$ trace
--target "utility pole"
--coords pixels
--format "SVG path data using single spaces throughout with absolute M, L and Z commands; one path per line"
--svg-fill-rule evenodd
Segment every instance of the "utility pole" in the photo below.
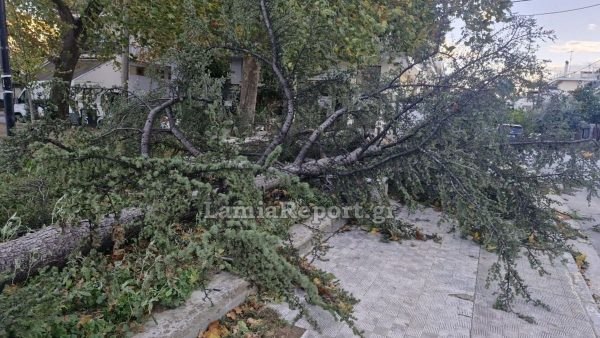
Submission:
M 127 37 L 127 43 L 123 46 L 121 58 L 121 83 L 124 93 L 124 97 L 128 98 L 129 82 L 129 37 Z M 128 34 L 127 30 L 125 28 L 125 34 Z
M 7 135 L 11 135 L 11 130 L 14 126 L 15 122 L 14 115 L 14 108 L 11 73 L 9 58 L 8 33 L 7 29 L 5 0 L 0 0 L 0 45 L 1 49 L 0 53 L 2 70 L 1 80 L 2 80 L 3 95 L 5 119 L 7 131 Z
M 128 22 L 127 3 L 125 0 L 122 7 L 124 27 L 122 28 L 122 32 L 124 40 L 124 44 L 122 45 L 121 62 L 121 84 L 123 91 L 124 97 L 127 99 L 129 95 L 129 57 L 130 37 L 129 35 Z

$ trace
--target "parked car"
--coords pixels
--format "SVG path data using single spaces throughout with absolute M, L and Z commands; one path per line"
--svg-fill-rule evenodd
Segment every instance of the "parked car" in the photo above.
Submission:
M 20 122 L 23 122 L 30 119 L 29 112 L 29 104 L 27 96 L 29 91 L 25 90 L 20 93 L 18 97 L 16 97 L 14 105 L 14 109 L 15 119 Z M 43 116 L 44 111 L 42 107 L 34 102 L 39 102 L 32 98 L 34 108 L 37 109 L 38 116 Z
M 74 124 L 99 124 L 106 114 L 105 108 L 108 102 L 110 102 L 112 96 L 119 95 L 117 90 L 100 88 L 93 86 L 80 86 L 78 89 L 79 93 L 74 96 L 73 101 L 69 108 L 69 114 L 71 119 Z M 38 116 L 44 115 L 49 98 L 49 88 L 41 82 L 32 89 L 25 89 L 15 98 L 14 109 L 16 121 L 24 122 L 31 118 L 29 114 L 30 107 L 28 95 L 30 90 L 32 93 L 32 105 L 37 111 Z
M 498 130 L 503 134 L 505 134 L 508 138 L 512 140 L 522 138 L 524 133 L 524 130 L 522 126 L 518 124 L 503 124 L 499 126 L 498 125 Z

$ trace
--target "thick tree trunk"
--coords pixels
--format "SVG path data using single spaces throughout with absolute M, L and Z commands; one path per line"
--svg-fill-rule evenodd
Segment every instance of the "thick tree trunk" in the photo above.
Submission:
M 69 226 L 62 228 L 58 226 L 50 226 L 8 242 L 0 243 L 0 273 L 3 277 L 0 281 L 0 285 L 23 280 L 41 268 L 47 266 L 60 266 L 65 263 L 70 254 L 77 252 L 87 253 L 92 248 L 109 249 L 112 244 L 112 238 L 113 226 L 118 224 L 125 225 L 130 225 L 143 216 L 141 209 L 124 209 L 118 219 L 113 216 L 106 217 L 101 223 L 95 226 L 87 222 L 82 222 L 77 226 Z M 139 231 L 139 227 L 130 227 L 126 237 L 134 236 Z
M 239 108 L 239 121 L 238 128 L 242 134 L 247 134 L 253 130 L 256 109 L 257 97 L 261 66 L 259 62 L 251 55 L 245 55 L 243 59 L 243 68 L 241 84 L 241 88 Z
M 78 44 L 78 40 L 81 33 L 81 28 L 73 27 L 63 35 L 61 49 L 59 56 L 53 62 L 55 67 L 54 74 L 54 81 L 52 84 L 50 94 L 51 111 L 50 113 L 52 118 L 65 119 L 69 119 L 69 101 L 70 91 L 75 69 L 80 56 L 80 48 Z
M 71 254 L 77 252 L 88 253 L 91 248 L 110 249 L 113 243 L 112 238 L 114 225 L 123 225 L 128 229 L 125 238 L 135 237 L 139 231 L 140 227 L 127 227 L 143 217 L 142 209 L 130 208 L 122 211 L 118 219 L 111 215 L 107 217 L 97 225 L 92 225 L 88 222 L 82 222 L 78 225 L 62 227 L 58 226 L 50 226 L 7 242 L 0 243 L 0 286 L 6 283 L 22 281 L 45 266 L 62 266 Z M 269 190 L 281 184 L 282 180 L 275 176 L 261 176 L 255 177 L 255 186 L 262 190 Z
M 28 88 L 27 93 L 26 91 L 26 96 L 28 104 L 29 113 L 29 117 L 32 123 L 38 118 L 38 114 L 37 109 L 35 109 L 32 98 L 33 93 L 32 95 L 33 88 Z

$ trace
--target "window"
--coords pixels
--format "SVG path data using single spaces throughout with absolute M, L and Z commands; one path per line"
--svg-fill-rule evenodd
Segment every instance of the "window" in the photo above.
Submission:
M 137 66 L 135 68 L 135 75 L 140 76 L 145 76 L 145 67 Z
M 590 128 L 583 128 L 582 131 L 582 139 L 589 139 L 590 137 L 590 130 L 591 132 Z
M 170 67 L 165 67 L 162 72 L 161 74 L 163 79 L 167 80 L 171 80 L 172 78 L 172 73 Z
M 17 99 L 16 103 L 19 104 L 24 104 L 27 96 L 28 95 L 26 90 L 23 90 L 20 95 Z

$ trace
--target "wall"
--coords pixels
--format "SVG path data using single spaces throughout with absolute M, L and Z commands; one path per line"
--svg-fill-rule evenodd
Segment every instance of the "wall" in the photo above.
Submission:
M 121 70 L 111 60 L 103 64 L 80 76 L 73 80 L 73 83 L 77 85 L 88 84 L 103 88 L 121 87 Z M 139 95 L 142 95 L 150 91 L 160 87 L 160 82 L 145 74 L 149 71 L 147 65 L 131 64 L 129 71 L 129 90 Z M 145 75 L 138 75 L 138 68 L 143 68 L 142 73 Z
M 243 58 L 241 57 L 232 57 L 230 61 L 230 76 L 231 84 L 239 85 L 241 82 L 242 76 Z
M 84 84 L 88 84 L 104 88 L 121 87 L 121 81 L 120 70 L 113 64 L 115 63 L 109 61 L 95 68 L 88 72 L 81 75 L 73 80 L 73 84 L 78 85 Z

